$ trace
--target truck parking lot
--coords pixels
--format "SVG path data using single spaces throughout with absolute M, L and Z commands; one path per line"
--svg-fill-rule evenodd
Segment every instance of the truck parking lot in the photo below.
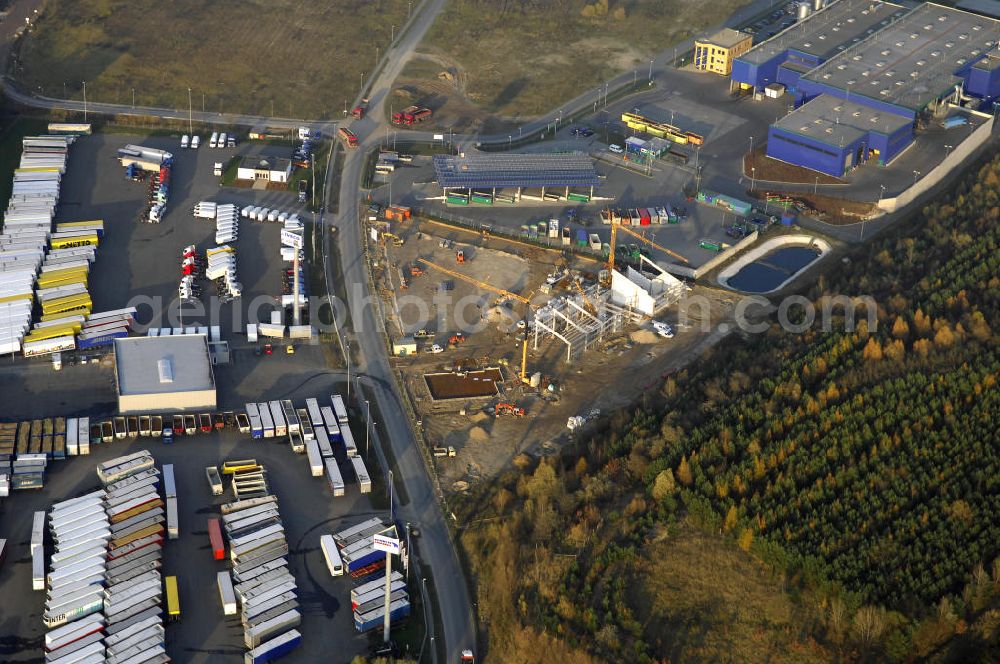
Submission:
M 286 355 L 284 344 L 274 344 L 275 355 L 257 357 L 245 334 L 247 322 L 265 322 L 282 292 L 282 272 L 292 264 L 281 261 L 279 236 L 281 225 L 240 220 L 240 238 L 232 244 L 237 252 L 237 271 L 244 288 L 243 297 L 212 309 L 208 281 L 200 304 L 188 303 L 178 316 L 178 287 L 182 248 L 194 243 L 201 254 L 215 243 L 215 222 L 192 217 L 193 206 L 203 200 L 235 203 L 239 208 L 252 204 L 298 213 L 307 223 L 313 219 L 291 192 L 219 186 L 219 178 L 213 175 L 214 164 L 246 151 L 291 152 L 291 147 L 244 144 L 236 148 L 210 150 L 205 136 L 199 150 L 181 149 L 179 137 L 100 133 L 78 139 L 71 148 L 56 221 L 103 219 L 106 229 L 88 280 L 95 311 L 119 309 L 132 304 L 137 307 L 137 331 L 143 335 L 146 327 L 219 326 L 231 350 L 231 364 L 215 367 L 221 403 L 231 408 L 259 395 L 252 385 L 286 394 L 329 366 L 321 344 L 301 343 L 295 355 Z M 8 405 L 7 412 L 12 418 L 82 414 L 107 415 L 115 408 L 114 376 L 109 359 L 101 363 L 101 350 L 64 354 L 64 369 L 55 381 L 50 359 L 14 357 L 0 364 L 0 396 Z M 146 185 L 125 179 L 125 171 L 116 158 L 118 149 L 131 143 L 170 151 L 174 156 L 169 202 L 161 224 L 140 223 L 146 195 Z M 308 255 L 304 264 L 307 282 L 313 266 Z
M 350 602 L 351 576 L 331 578 L 319 544 L 320 536 L 375 516 L 387 518 L 385 513 L 374 510 L 367 496 L 360 495 L 354 476 L 345 472 L 346 496 L 333 499 L 322 477 L 311 477 L 306 455 L 292 453 L 286 442 L 252 441 L 249 436 L 230 430 L 182 438 L 169 445 L 154 439 L 140 439 L 93 446 L 91 456 L 75 457 L 51 465 L 45 488 L 38 491 L 20 491 L 5 501 L 0 518 L 0 532 L 6 533 L 10 550 L 0 582 L 0 594 L 6 599 L 0 607 L 0 629 L 8 636 L 0 645 L 0 660 L 12 662 L 37 661 L 42 649 L 43 626 L 40 618 L 45 592 L 29 592 L 31 568 L 28 544 L 33 512 L 47 510 L 54 501 L 81 495 L 100 486 L 94 468 L 103 461 L 144 449 L 152 451 L 158 465 L 173 463 L 179 499 L 179 539 L 165 541 L 162 574 L 177 575 L 182 619 L 166 627 L 167 652 L 175 661 L 196 662 L 217 661 L 218 657 L 243 658 L 242 630 L 238 618 L 223 616 L 216 584 L 216 573 L 229 568 L 228 561 L 214 562 L 207 532 L 207 517 L 218 516 L 220 504 L 233 500 L 229 487 L 223 496 L 213 496 L 205 478 L 205 466 L 220 465 L 223 460 L 253 458 L 266 468 L 270 492 L 277 497 L 289 545 L 289 567 L 297 582 L 302 624 L 303 644 L 286 659 L 291 662 L 348 661 L 352 655 L 367 650 L 368 638 L 355 633 Z M 338 464 L 345 468 L 344 450 L 338 450 Z

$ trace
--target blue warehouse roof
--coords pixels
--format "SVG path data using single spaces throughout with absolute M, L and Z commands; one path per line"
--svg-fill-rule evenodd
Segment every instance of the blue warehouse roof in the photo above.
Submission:
M 851 102 L 828 95 L 820 95 L 777 121 L 772 126 L 785 132 L 809 138 L 836 147 L 849 146 L 872 132 L 878 133 L 888 136 L 913 123 L 912 119 L 884 111 L 878 111 L 859 103 Z
M 465 188 L 552 187 L 559 186 L 582 187 L 596 186 L 601 182 L 590 157 L 580 153 L 557 154 L 480 154 L 460 156 L 437 155 L 433 158 L 438 184 L 443 188 Z

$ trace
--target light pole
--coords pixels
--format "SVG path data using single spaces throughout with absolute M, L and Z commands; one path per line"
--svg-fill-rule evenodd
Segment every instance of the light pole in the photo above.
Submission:
M 815 196 L 818 192 L 818 176 L 815 177 L 814 188 L 814 194 Z
M 412 0 L 408 0 L 408 7 L 407 16 L 409 20 L 409 18 L 411 13 L 412 5 Z
M 391 45 L 394 41 L 394 33 L 395 27 L 393 23 L 391 26 L 391 36 L 390 43 Z
M 371 423 L 370 412 L 370 405 L 369 400 L 365 399 L 366 411 L 366 460 L 369 456 Z
M 376 45 L 376 53 L 374 69 L 375 67 L 377 70 L 379 59 L 379 55 L 380 49 L 379 51 L 379 46 Z
M 654 60 L 652 58 L 649 62 L 649 75 L 648 77 L 650 82 L 652 82 L 652 69 Z
M 360 77 L 361 83 L 360 92 L 363 96 L 364 84 L 364 72 L 361 72 Z
M 84 114 L 84 121 L 87 122 L 87 113 L 88 115 L 87 106 L 86 84 L 86 80 L 82 82 L 83 88 L 83 92 Z
M 512 135 L 510 135 L 508 136 L 509 142 L 509 150 L 512 149 Z
M 633 89 L 636 87 L 637 83 L 637 70 L 634 70 L 633 73 L 634 74 L 633 81 Z
M 347 365 L 347 373 L 348 377 L 347 384 L 347 397 L 348 403 L 350 400 L 351 373 L 351 368 L 349 348 L 349 342 L 345 342 L 345 354 Z
M 913 170 L 914 179 L 913 182 L 914 187 L 917 181 L 917 180 L 921 174 L 918 170 Z
M 751 195 L 755 188 L 755 167 L 751 167 L 752 178 L 751 179 L 751 190 L 750 188 L 751 193 Z
M 189 107 L 189 133 L 193 135 L 193 128 L 192 107 L 192 102 L 191 89 L 192 88 L 188 87 Z
M 135 110 L 135 87 L 131 88 L 132 100 L 132 110 Z
M 954 146 L 950 145 L 945 145 L 946 153 L 946 160 L 951 151 L 949 150 L 953 149 Z

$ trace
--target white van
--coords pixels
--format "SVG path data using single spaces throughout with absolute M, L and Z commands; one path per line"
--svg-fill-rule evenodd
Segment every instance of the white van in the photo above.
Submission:
M 219 136 L 218 132 L 213 132 L 210 138 L 209 144 L 211 148 L 215 148 L 218 146 L 218 142 Z
M 194 135 L 191 139 L 190 147 L 193 149 L 198 149 L 200 145 L 200 135 Z
M 222 148 L 226 147 L 226 140 L 227 134 L 223 131 L 218 138 L 217 147 Z
M 182 136 L 181 143 L 181 147 L 182 149 L 186 149 L 189 147 L 189 143 L 190 137 L 186 134 Z

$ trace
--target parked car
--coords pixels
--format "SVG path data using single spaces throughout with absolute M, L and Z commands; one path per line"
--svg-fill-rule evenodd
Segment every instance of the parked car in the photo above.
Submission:
M 620 145 L 616 144 L 612 144 L 610 145 L 609 146 L 609 151 L 616 154 L 622 154 L 624 151 L 622 147 Z

